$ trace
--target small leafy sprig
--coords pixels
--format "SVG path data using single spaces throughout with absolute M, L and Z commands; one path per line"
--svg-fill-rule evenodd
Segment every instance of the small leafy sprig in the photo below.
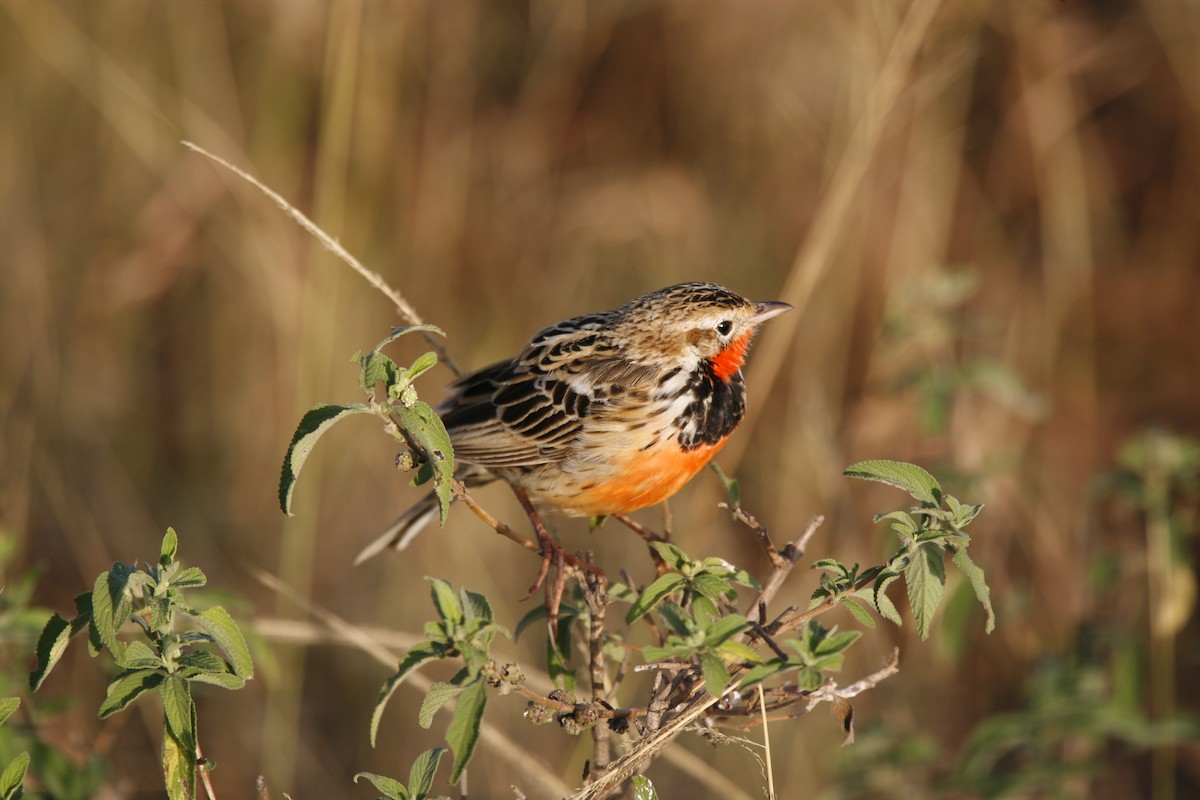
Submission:
M 191 694 L 194 683 L 211 684 L 230 689 L 240 689 L 253 675 L 252 660 L 243 635 L 229 613 L 219 605 L 199 611 L 183 599 L 183 591 L 205 585 L 206 577 L 198 567 L 185 567 L 176 559 L 178 538 L 173 528 L 164 534 L 157 563 L 144 565 L 117 563 L 97 578 L 92 591 L 75 597 L 76 615 L 70 621 L 54 613 L 43 629 L 37 645 L 38 666 L 30 673 L 30 688 L 39 690 L 74 636 L 86 630 L 90 654 L 94 657 L 106 648 L 121 670 L 110 682 L 98 713 L 101 719 L 123 710 L 150 690 L 156 690 L 163 704 L 164 720 L 162 763 L 168 798 L 181 800 L 195 796 L 198 765 L 211 770 L 212 761 L 200 762 L 195 703 Z M 118 637 L 130 621 L 140 629 L 143 636 L 129 641 Z
M 375 786 L 376 790 L 382 793 L 382 800 L 449 800 L 444 796 L 431 797 L 428 792 L 432 789 L 434 777 L 446 748 L 430 748 L 417 757 L 411 768 L 407 786 L 392 778 L 368 772 L 359 772 L 353 777 L 356 784 L 360 778 L 364 778 Z
M 995 627 L 995 617 L 984 573 L 966 553 L 971 539 L 964 530 L 982 510 L 982 504 L 962 504 L 954 497 L 943 492 L 937 480 L 921 467 L 903 462 L 874 460 L 855 463 L 844 471 L 845 476 L 880 482 L 905 490 L 920 503 L 907 511 L 899 510 L 874 515 L 875 522 L 888 521 L 902 545 L 885 566 L 857 575 L 857 565 L 851 568 L 830 559 L 819 560 L 813 567 L 825 570 L 820 586 L 813 595 L 811 608 L 833 599 L 847 607 L 857 619 L 869 624 L 869 618 L 848 595 L 853 594 L 867 600 L 881 616 L 900 626 L 902 619 L 894 604 L 885 593 L 889 585 L 903 575 L 913 616 L 921 640 L 928 638 L 935 613 L 944 595 L 946 553 L 968 579 L 987 616 L 986 630 L 989 634 Z M 864 578 L 871 581 L 868 589 Z
M 301 469 L 316 443 L 336 422 L 353 415 L 372 414 L 384 420 L 386 432 L 410 449 L 409 466 L 417 468 L 411 485 L 421 485 L 432 480 L 439 506 L 440 521 L 444 524 L 452 497 L 454 464 L 453 446 L 441 420 L 430 406 L 418 398 L 413 381 L 438 363 L 437 354 L 431 351 L 420 356 L 406 369 L 380 351 L 386 346 L 405 334 L 417 331 L 445 336 L 444 332 L 430 324 L 396 327 L 368 353 L 356 353 L 350 361 L 359 365 L 359 384 L 368 397 L 366 403 L 318 404 L 304 414 L 294 434 L 284 459 L 279 486 L 279 503 L 285 514 L 291 515 L 292 495 Z M 376 396 L 379 383 L 385 387 L 382 398 Z
M 495 672 L 489 647 L 497 634 L 508 636 L 507 630 L 495 622 L 491 606 L 486 597 L 462 587 L 457 593 L 448 581 L 430 577 L 432 600 L 439 618 L 424 625 L 427 640 L 411 648 L 400 663 L 396 673 L 387 679 L 380 691 L 371 720 L 370 739 L 374 746 L 383 711 L 395 690 L 416 669 L 429 661 L 448 658 L 461 658 L 464 665 L 449 681 L 435 683 L 427 694 L 419 713 L 421 727 L 429 728 L 437 711 L 452 699 L 457 702 L 445 736 L 454 754 L 450 782 L 457 783 L 474 753 L 487 700 L 487 687 Z

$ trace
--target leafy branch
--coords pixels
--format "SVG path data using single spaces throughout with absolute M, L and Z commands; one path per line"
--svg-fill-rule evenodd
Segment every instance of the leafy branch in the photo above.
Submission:
M 200 755 L 193 684 L 208 684 L 239 690 L 254 674 L 251 657 L 243 635 L 229 613 L 219 605 L 199 611 L 184 599 L 184 591 L 205 585 L 207 578 L 198 567 L 185 567 L 176 559 L 178 539 L 173 528 L 164 534 L 157 563 L 144 565 L 116 563 L 97 578 L 92 591 L 75 597 L 76 614 L 70 621 L 54 613 L 43 629 L 37 645 L 38 664 L 28 677 L 31 690 L 38 691 L 63 655 L 71 639 L 86 630 L 89 652 L 94 657 L 106 649 L 121 670 L 110 682 L 98 713 L 101 719 L 120 712 L 152 690 L 158 694 L 163 708 L 162 766 L 168 798 L 182 800 L 195 797 L 198 771 L 205 776 L 216 765 Z M 143 636 L 129 640 L 121 637 L 126 626 L 132 622 Z

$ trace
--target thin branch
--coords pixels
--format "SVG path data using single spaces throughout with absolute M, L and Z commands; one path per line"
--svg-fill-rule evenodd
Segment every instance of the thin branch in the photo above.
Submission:
M 228 161 L 185 139 L 181 144 L 232 172 L 258 189 L 331 252 L 354 270 L 372 286 L 386 296 L 393 304 L 402 318 L 410 325 L 422 324 L 422 319 L 412 305 L 377 273 L 368 269 L 338 242 L 280 195 L 247 172 Z M 465 373 L 448 354 L 443 340 L 430 332 L 422 331 L 422 335 L 438 354 L 440 360 L 460 377 Z
M 767 795 L 769 800 L 775 800 L 776 796 L 773 778 L 772 755 L 767 721 L 766 706 L 762 685 L 760 682 L 757 686 L 761 714 L 765 755 L 765 768 L 767 780 Z
M 781 551 L 782 561 L 775 566 L 765 582 L 762 589 L 746 617 L 753 622 L 762 623 L 764 619 L 762 612 L 777 593 L 796 564 L 804 554 L 809 542 L 824 521 L 824 517 L 819 515 L 813 517 L 798 537 Z

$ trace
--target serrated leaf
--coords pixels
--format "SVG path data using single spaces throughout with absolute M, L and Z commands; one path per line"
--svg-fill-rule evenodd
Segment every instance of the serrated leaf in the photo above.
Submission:
M 651 781 L 643 775 L 636 775 L 631 778 L 631 784 L 634 790 L 633 800 L 659 800 L 659 797 Z
M 698 656 L 707 691 L 714 695 L 721 695 L 731 680 L 730 674 L 723 661 L 713 653 L 703 652 Z
M 665 573 L 650 584 L 635 601 L 626 617 L 626 624 L 632 624 L 652 610 L 670 594 L 686 584 L 686 579 L 678 573 Z
M 810 569 L 820 569 L 829 571 L 837 575 L 844 575 L 846 571 L 846 567 L 838 560 L 831 558 L 822 558 L 815 561 L 810 565 Z
M 915 464 L 886 460 L 868 460 L 858 462 L 846 468 L 843 474 L 848 477 L 876 481 L 902 489 L 921 502 L 939 506 L 941 499 L 941 488 L 939 482 L 928 472 Z
M 457 784 L 472 757 L 479 740 L 482 718 L 487 704 L 487 685 L 481 678 L 466 688 L 459 697 L 452 719 L 447 729 L 446 738 L 453 752 L 454 760 L 450 780 L 450 784 Z
M 149 669 L 157 668 L 163 665 L 162 657 L 148 646 L 145 642 L 139 639 L 128 643 L 119 657 L 113 656 L 119 666 L 126 670 Z
M 661 541 L 653 541 L 648 544 L 667 564 L 670 568 L 680 570 L 691 561 L 681 548 L 669 542 Z
M 104 719 L 126 708 L 142 694 L 161 685 L 165 677 L 164 673 L 153 669 L 139 669 L 119 674 L 106 688 L 106 698 L 99 708 L 99 718 Z
M 435 747 L 421 753 L 414 762 L 410 770 L 408 787 L 413 796 L 413 800 L 423 800 L 431 789 L 442 756 L 448 751 L 444 748 Z
M 691 609 L 696 620 L 704 622 L 718 619 L 722 617 L 722 613 L 715 603 L 708 597 L 702 594 L 694 594 L 691 599 Z
M 195 706 L 187 683 L 182 678 L 171 676 L 166 678 L 159 687 L 165 718 L 162 756 L 165 784 L 169 800 L 191 800 L 195 798 L 196 780 L 196 722 Z
M 910 604 L 918 632 L 922 640 L 926 640 L 930 633 L 932 620 L 943 596 L 945 579 L 943 550 L 935 544 L 919 546 L 904 574 Z
M 115 638 L 117 633 L 129 618 L 131 611 L 131 603 L 125 593 L 129 582 L 131 567 L 120 563 L 114 563 L 111 569 L 98 576 L 92 592 L 92 622 L 100 642 L 116 655 L 125 646 Z
M 382 340 L 373 348 L 373 352 L 378 353 L 384 347 L 404 335 L 415 332 L 428 332 L 436 334 L 444 338 L 446 337 L 445 332 L 435 325 L 425 323 L 409 326 L 394 326 L 391 330 L 390 334 Z
M 159 564 L 165 565 L 175 560 L 178 544 L 178 537 L 174 529 L 169 527 L 166 531 L 161 546 Z
M 367 405 L 360 403 L 317 405 L 304 414 L 287 449 L 282 467 L 278 495 L 281 509 L 287 516 L 292 516 L 291 507 L 292 495 L 301 469 L 316 443 L 336 422 L 353 415 L 374 413 Z
M 199 567 L 189 567 L 182 570 L 175 577 L 171 583 L 178 588 L 186 588 L 197 587 L 205 585 L 207 581 L 205 573 Z
M 387 679 L 381 688 L 373 711 L 369 729 L 369 736 L 372 747 L 376 745 L 377 733 L 383 712 L 391 696 L 405 678 L 421 665 L 441 656 L 440 650 L 430 642 L 425 642 L 411 648 L 399 664 L 398 671 Z
M 469 591 L 463 586 L 460 590 L 460 600 L 465 619 L 468 623 L 475 622 L 490 624 L 494 622 L 493 610 L 488 599 L 485 595 Z
M 985 610 L 987 617 L 985 628 L 986 633 L 990 634 L 995 628 L 995 615 L 990 600 L 990 589 L 987 584 L 983 570 L 970 559 L 965 548 L 958 550 L 952 557 L 953 562 L 968 579 L 977 598 Z
M 72 625 L 55 612 L 46 623 L 41 632 L 36 648 L 37 667 L 29 673 L 29 683 L 31 691 L 37 691 L 65 651 L 71 637 L 76 631 L 72 630 Z
M 818 656 L 826 656 L 840 653 L 848 648 L 862 635 L 862 631 L 846 631 L 842 632 L 831 633 L 822 640 L 814 649 L 814 654 Z
M 440 618 L 455 625 L 461 624 L 464 620 L 464 614 L 457 594 L 450 583 L 440 578 L 427 577 L 431 584 L 431 596 L 434 605 L 439 614 Z
M 681 637 L 688 637 L 696 628 L 696 624 L 693 618 L 679 605 L 670 601 L 663 603 L 659 609 L 659 614 L 670 630 Z
M 0 699 L 0 725 L 3 725 L 20 706 L 20 698 L 16 697 L 8 697 Z
M 752 664 L 762 663 L 763 658 L 752 648 L 741 641 L 725 641 L 716 647 L 716 653 L 727 662 L 748 662 Z
M 705 644 L 710 647 L 715 647 L 748 628 L 749 624 L 745 617 L 737 614 L 730 614 L 715 621 L 705 632 Z
M 736 591 L 728 581 L 709 572 L 703 572 L 696 575 L 691 581 L 690 586 L 694 591 L 716 603 L 723 599 L 733 600 L 737 595 Z
M 880 615 L 898 626 L 902 626 L 903 622 L 898 610 L 886 593 L 887 587 L 899 577 L 896 573 L 882 572 L 876 577 L 870 597 L 874 606 Z
M 875 628 L 876 624 L 874 620 L 866 609 L 856 601 L 848 597 L 843 597 L 838 600 L 854 617 L 858 622 L 869 628 Z
M 373 352 L 366 355 L 359 356 L 358 361 L 360 368 L 359 383 L 365 392 L 371 393 L 377 383 L 383 383 L 390 388 L 400 380 L 401 371 L 398 365 L 389 357 L 377 352 Z
M 739 680 L 739 688 L 744 689 L 762 681 L 794 665 L 788 661 L 776 658 L 754 667 L 742 674 Z
M 249 649 L 242 633 L 230 614 L 222 606 L 213 606 L 196 614 L 196 621 L 205 632 L 209 634 L 228 659 L 232 673 L 243 680 L 253 676 L 253 665 Z
M 20 752 L 4 769 L 0 776 L 0 799 L 5 800 L 14 800 L 22 796 L 22 784 L 30 763 L 30 756 L 28 752 Z
M 464 691 L 464 687 L 445 682 L 436 682 L 431 686 L 422 702 L 418 717 L 418 722 L 421 727 L 426 729 L 430 728 L 434 716 L 446 703 L 455 698 Z
M 439 521 L 444 526 L 452 496 L 452 483 L 454 471 L 454 452 L 451 440 L 441 419 L 426 402 L 418 400 L 408 406 L 393 404 L 393 410 L 397 419 L 414 441 L 425 453 L 434 472 L 434 490 L 439 503 Z
M 422 374 L 430 369 L 437 364 L 438 358 L 435 352 L 429 351 L 417 357 L 407 371 L 407 376 L 410 381 L 415 379 Z
M 411 796 L 407 789 L 398 780 L 368 772 L 360 772 L 355 774 L 353 779 L 356 784 L 360 778 L 365 778 L 373 784 L 376 790 L 380 792 L 389 800 L 411 800 Z

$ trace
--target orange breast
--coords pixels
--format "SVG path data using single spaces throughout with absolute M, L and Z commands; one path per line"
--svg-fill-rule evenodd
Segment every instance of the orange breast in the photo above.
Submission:
M 586 485 L 569 498 L 561 498 L 549 501 L 566 512 L 589 516 L 599 516 L 626 513 L 659 503 L 676 493 L 724 446 L 727 437 L 710 446 L 704 446 L 684 452 L 673 439 L 645 452 L 639 452 L 613 476 L 591 486 Z

